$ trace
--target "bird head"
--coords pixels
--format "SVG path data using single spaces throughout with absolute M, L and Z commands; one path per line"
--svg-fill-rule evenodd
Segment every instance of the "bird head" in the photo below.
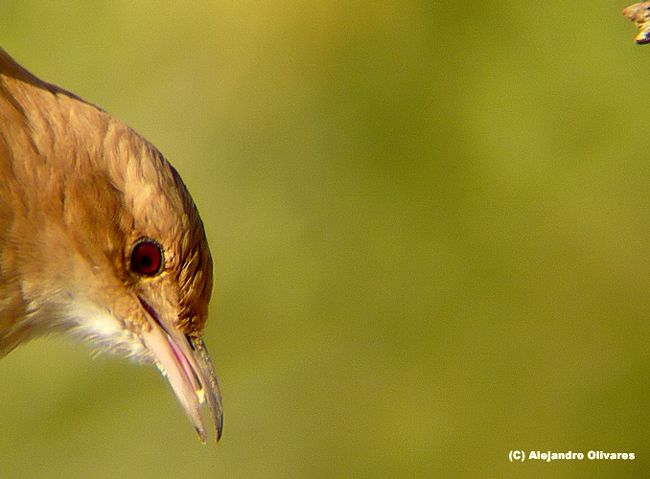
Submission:
M 0 226 L 5 232 L 0 239 L 0 278 L 10 285 L 0 303 L 0 315 L 5 301 L 17 319 L 3 330 L 0 322 L 0 348 L 3 338 L 12 348 L 25 338 L 58 331 L 69 333 L 103 351 L 113 352 L 155 364 L 166 377 L 203 443 L 207 435 L 201 406 L 206 402 L 219 440 L 223 420 L 219 386 L 212 362 L 202 338 L 212 287 L 212 259 L 199 213 L 178 173 L 154 146 L 113 116 L 66 91 L 37 79 L 0 50 L 0 175 L 4 179 L 0 188 Z

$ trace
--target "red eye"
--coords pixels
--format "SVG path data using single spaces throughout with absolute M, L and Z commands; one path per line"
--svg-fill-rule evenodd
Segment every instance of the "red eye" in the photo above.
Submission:
M 159 244 L 152 240 L 144 239 L 139 242 L 134 246 L 131 254 L 130 265 L 132 271 L 138 274 L 149 276 L 153 276 L 157 274 L 162 270 L 163 262 L 163 254 L 162 249 Z

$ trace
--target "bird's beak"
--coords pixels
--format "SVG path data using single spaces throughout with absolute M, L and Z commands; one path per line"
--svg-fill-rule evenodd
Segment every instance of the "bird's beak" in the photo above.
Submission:
M 207 437 L 205 423 L 202 413 L 202 404 L 206 401 L 216 432 L 216 440 L 220 440 L 223 424 L 223 417 L 220 392 L 217 377 L 211 360 L 203 340 L 199 337 L 191 338 L 185 335 L 170 323 L 159 317 L 153 309 L 144 301 L 140 300 L 147 313 L 151 326 L 148 331 L 142 332 L 142 339 L 162 373 L 168 380 L 179 401 L 192 423 L 201 441 L 205 444 Z

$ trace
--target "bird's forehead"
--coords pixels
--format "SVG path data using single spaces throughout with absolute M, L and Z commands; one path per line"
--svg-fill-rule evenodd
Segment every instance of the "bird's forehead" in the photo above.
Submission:
M 170 241 L 175 241 L 181 232 L 192 227 L 188 213 L 194 206 L 188 194 L 180 189 L 174 180 L 174 174 L 171 166 L 156 149 L 139 138 L 126 138 L 122 137 L 117 149 L 112 151 L 121 158 L 111 164 L 121 166 L 113 171 L 113 180 L 122 192 L 125 208 L 133 217 L 137 229 L 145 229 Z

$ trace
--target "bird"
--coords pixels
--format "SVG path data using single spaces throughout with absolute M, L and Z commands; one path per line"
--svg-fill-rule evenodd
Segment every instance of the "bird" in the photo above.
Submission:
M 156 366 L 164 375 L 203 444 L 209 433 L 220 439 L 223 426 L 222 402 L 217 375 L 203 338 L 213 284 L 213 263 L 201 217 L 180 175 L 157 148 L 124 123 L 101 108 L 64 89 L 37 78 L 0 47 L 0 358 L 31 339 L 54 333 L 68 335 L 100 352 L 108 352 Z

